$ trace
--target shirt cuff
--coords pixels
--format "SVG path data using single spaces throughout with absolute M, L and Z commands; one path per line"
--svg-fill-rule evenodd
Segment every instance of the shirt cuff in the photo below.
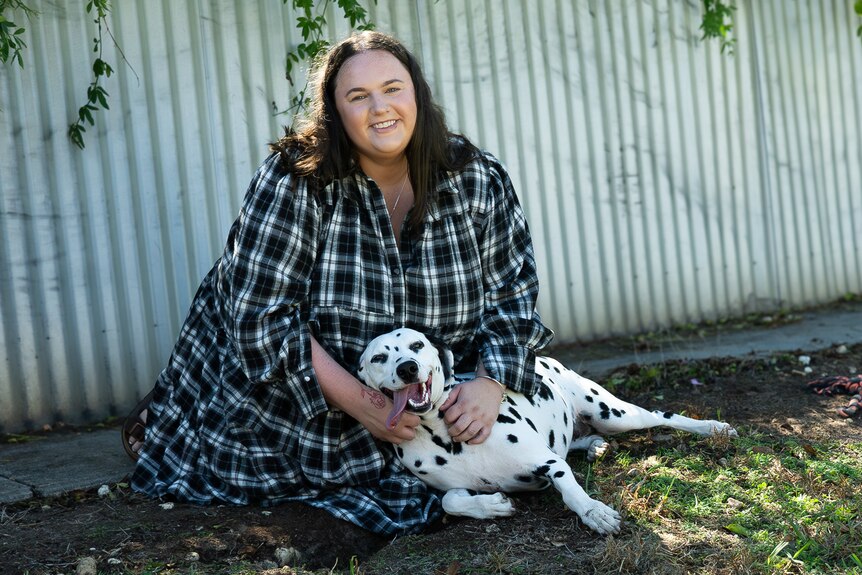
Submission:
M 488 346 L 482 353 L 483 365 L 490 376 L 498 380 L 510 390 L 527 395 L 534 395 L 538 390 L 535 374 L 535 352 L 525 346 L 508 345 Z

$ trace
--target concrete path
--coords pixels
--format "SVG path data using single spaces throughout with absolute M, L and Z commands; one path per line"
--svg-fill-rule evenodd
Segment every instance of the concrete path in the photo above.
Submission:
M 598 344 L 590 344 L 590 355 L 601 355 L 603 359 L 582 359 L 583 347 L 571 346 L 555 350 L 555 357 L 576 371 L 598 380 L 613 370 L 633 363 L 648 364 L 680 359 L 703 359 L 713 357 L 749 357 L 801 350 L 811 352 L 843 344 L 850 345 L 862 342 L 862 304 L 847 304 L 829 310 L 803 313 L 801 321 L 778 327 L 742 330 L 666 346 L 659 351 L 636 353 L 595 354 Z M 88 489 L 121 481 L 132 471 L 133 465 L 124 452 L 120 442 L 119 429 L 50 436 L 20 444 L 0 445 L 0 504 L 20 502 L 36 497 L 49 497 L 75 490 Z

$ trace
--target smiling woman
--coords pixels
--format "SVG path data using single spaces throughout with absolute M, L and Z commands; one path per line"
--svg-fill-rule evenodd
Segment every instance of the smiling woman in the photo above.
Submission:
M 171 496 L 194 503 L 273 504 L 290 499 L 303 500 L 378 533 L 393 534 L 420 530 L 441 514 L 439 494 L 405 471 L 391 446 L 413 439 L 421 418 L 403 409 L 407 401 L 421 402 L 427 390 L 388 396 L 363 385 L 354 375 L 364 348 L 375 337 L 402 325 L 413 325 L 454 351 L 458 368 L 477 375 L 453 392 L 444 417 L 453 441 L 482 443 L 495 423 L 503 390 L 496 380 L 527 394 L 535 392 L 534 353 L 552 338 L 535 311 L 538 287 L 532 246 L 522 211 L 507 173 L 495 158 L 450 131 L 415 58 L 396 38 L 377 32 L 362 32 L 332 46 L 313 77 L 314 97 L 306 119 L 273 146 L 273 152 L 254 176 L 220 259 L 202 282 L 168 365 L 156 383 L 143 428 L 129 424 L 123 440 L 140 450 L 132 487 L 153 497 Z M 135 411 L 128 421 L 143 419 Z

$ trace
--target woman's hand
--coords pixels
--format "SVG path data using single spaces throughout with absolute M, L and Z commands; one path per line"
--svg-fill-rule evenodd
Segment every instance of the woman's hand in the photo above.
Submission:
M 455 386 L 449 396 L 440 409 L 444 414 L 444 420 L 449 427 L 449 433 L 454 441 L 463 442 L 474 445 L 483 443 L 489 436 L 492 428 L 497 419 L 504 390 L 494 382 L 484 378 L 478 378 Z

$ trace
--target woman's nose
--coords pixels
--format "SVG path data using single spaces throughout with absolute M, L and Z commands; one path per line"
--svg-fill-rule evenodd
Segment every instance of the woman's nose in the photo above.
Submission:
M 372 106 L 371 108 L 372 112 L 377 113 L 382 113 L 387 111 L 389 107 L 385 99 L 380 95 L 371 95 L 371 102 Z

